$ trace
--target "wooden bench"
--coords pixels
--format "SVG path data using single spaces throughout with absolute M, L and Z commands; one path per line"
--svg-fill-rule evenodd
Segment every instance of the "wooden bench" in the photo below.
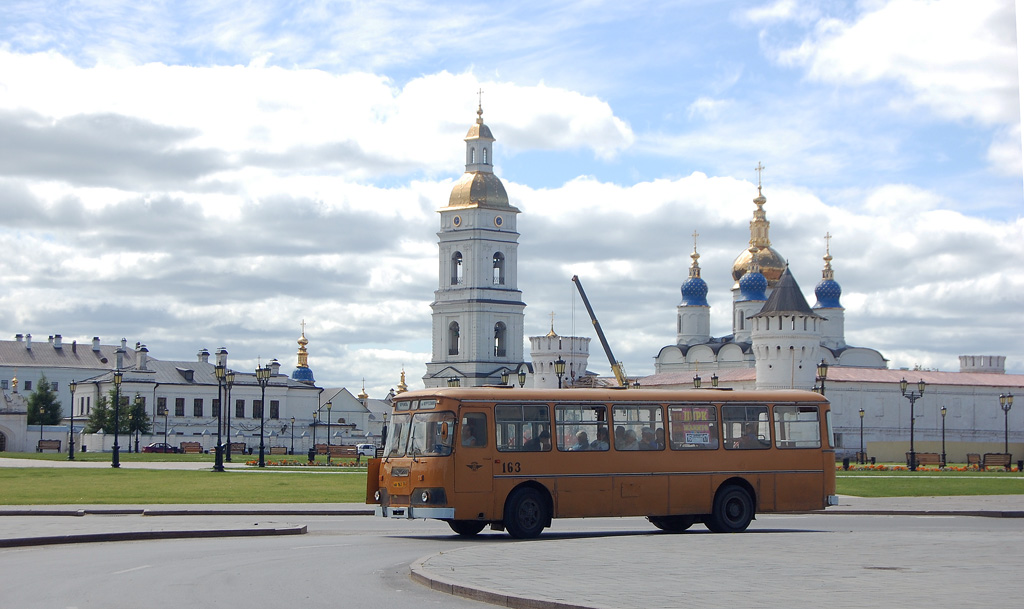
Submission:
M 282 446 L 271 446 L 270 449 L 270 455 L 288 455 L 288 447 Z
M 180 442 L 180 452 L 187 454 L 199 454 L 203 452 L 202 445 L 198 442 Z
M 939 453 L 921 452 L 916 452 L 915 454 L 916 462 L 917 466 L 926 465 L 944 466 Z M 911 465 L 911 452 L 906 452 L 906 460 L 909 468 Z
M 230 442 L 229 447 L 231 454 L 245 454 L 247 451 L 247 445 L 243 442 Z
M 990 467 L 1003 467 L 1006 471 L 1010 471 L 1011 467 L 1010 464 L 1012 455 L 1005 453 L 986 453 L 983 457 L 981 468 L 982 470 L 986 470 Z
M 967 464 L 969 468 L 973 466 L 976 469 L 980 469 L 981 465 L 981 458 L 980 454 L 976 453 L 967 453 Z
M 332 445 L 330 448 L 330 457 L 358 457 L 359 453 L 357 447 L 353 446 L 336 446 Z
M 37 443 L 37 452 L 42 452 L 45 450 L 53 450 L 60 453 L 61 447 L 61 440 L 39 440 Z

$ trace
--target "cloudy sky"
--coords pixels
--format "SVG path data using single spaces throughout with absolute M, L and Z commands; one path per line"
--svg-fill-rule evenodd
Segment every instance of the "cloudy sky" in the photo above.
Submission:
M 958 370 L 958 354 L 1006 354 L 1008 372 L 1023 373 L 1024 211 L 1015 9 L 1007 0 L 546 1 L 507 3 L 398 1 L 278 1 L 6 0 L 0 27 L 0 336 L 62 334 L 65 340 L 142 341 L 159 360 L 193 359 L 198 349 L 228 348 L 233 367 L 244 370 L 275 356 L 292 369 L 302 320 L 318 385 L 360 387 L 381 397 L 405 368 L 410 386 L 418 386 L 430 353 L 430 302 L 437 287 L 437 214 L 464 169 L 464 135 L 474 119 L 480 87 L 485 119 L 497 139 L 495 166 L 520 214 L 519 285 L 526 303 L 526 335 L 546 334 L 552 322 L 562 335 L 593 332 L 569 279 L 579 273 L 618 358 L 630 375 L 651 374 L 658 349 L 675 341 L 675 314 L 696 231 L 716 337 L 731 333 L 731 264 L 747 245 L 760 162 L 773 245 L 785 258 L 812 305 L 828 231 L 851 344 L 880 349 L 892 366 Z M 610 373 L 595 339 L 589 369 Z

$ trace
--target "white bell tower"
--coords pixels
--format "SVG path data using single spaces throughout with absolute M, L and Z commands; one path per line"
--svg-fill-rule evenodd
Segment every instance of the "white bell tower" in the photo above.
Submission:
M 453 188 L 448 205 L 440 210 L 439 255 L 439 285 L 432 305 L 432 357 L 423 380 L 426 388 L 447 386 L 456 379 L 462 387 L 499 384 L 502 369 L 516 369 L 523 360 L 524 308 L 521 291 L 517 287 L 517 259 L 518 235 L 516 228 L 518 209 L 510 205 L 503 183 L 493 172 L 494 138 L 482 118 L 482 107 L 478 107 L 478 117 L 466 136 L 466 171 Z

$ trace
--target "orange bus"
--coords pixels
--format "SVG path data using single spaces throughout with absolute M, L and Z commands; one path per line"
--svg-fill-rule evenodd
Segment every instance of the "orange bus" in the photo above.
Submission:
M 369 460 L 367 499 L 379 516 L 391 518 L 427 518 L 445 520 L 458 535 L 474 536 L 488 526 L 517 538 L 537 537 L 556 518 L 646 516 L 654 526 L 667 531 L 682 531 L 699 521 L 715 532 L 743 532 L 757 512 L 815 511 L 836 504 L 834 447 L 829 402 L 817 392 L 789 391 L 566 389 L 552 390 L 483 387 L 418 390 L 396 396 L 382 458 Z

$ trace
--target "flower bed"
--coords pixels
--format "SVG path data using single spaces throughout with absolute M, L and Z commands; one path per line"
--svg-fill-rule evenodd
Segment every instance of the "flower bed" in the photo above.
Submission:
M 910 471 L 906 465 L 890 464 L 868 464 L 862 465 L 852 464 L 846 470 L 841 463 L 836 463 L 836 471 Z M 980 471 L 975 467 L 953 465 L 949 465 L 945 467 L 917 465 L 917 472 L 975 472 Z M 1014 466 L 1010 471 L 1013 472 L 1019 472 L 1018 468 Z M 999 469 L 1000 473 L 1006 470 Z
M 317 461 L 311 462 L 303 460 L 276 459 L 278 460 L 265 459 L 265 466 L 270 467 L 284 466 L 289 467 L 332 467 L 365 468 L 367 462 L 363 461 L 359 463 L 353 460 L 342 461 L 340 460 L 335 460 L 330 463 L 323 461 Z M 258 460 L 248 460 L 245 465 L 254 466 L 258 466 Z

